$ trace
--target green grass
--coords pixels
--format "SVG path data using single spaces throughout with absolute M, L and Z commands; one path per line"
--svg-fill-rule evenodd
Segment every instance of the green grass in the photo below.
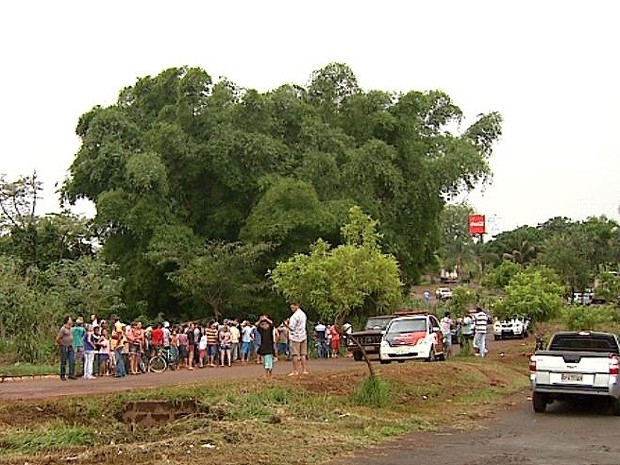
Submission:
M 59 374 L 59 365 L 42 364 L 14 363 L 16 364 L 4 365 L 0 365 L 0 376 L 29 376 L 38 375 L 36 376 L 44 375 Z
M 360 386 L 353 392 L 352 399 L 355 405 L 366 406 L 380 408 L 387 406 L 390 402 L 392 397 L 390 385 L 384 380 L 378 377 L 369 376 L 365 378 Z
M 0 437 L 0 454 L 21 454 L 34 453 L 41 450 L 53 451 L 60 450 L 69 447 L 91 445 L 95 443 L 95 435 L 92 428 L 84 427 L 73 427 L 60 424 L 52 428 L 47 428 L 10 431 Z
M 50 456 L 50 463 L 58 463 L 68 456 L 82 457 L 85 445 L 92 454 L 79 459 L 74 463 L 92 465 L 113 462 L 117 465 L 139 465 L 164 461 L 158 454 L 162 444 L 175 444 L 166 450 L 166 461 L 177 463 L 187 460 L 209 463 L 213 451 L 201 446 L 206 443 L 216 445 L 219 456 L 227 458 L 221 465 L 241 463 L 234 458 L 252 456 L 255 465 L 275 463 L 287 465 L 323 462 L 346 451 L 377 443 L 387 438 L 415 431 L 434 431 L 446 426 L 468 428 L 478 419 L 459 412 L 468 412 L 467 406 L 502 402 L 506 395 L 522 389 L 527 382 L 527 365 L 520 371 L 500 363 L 482 362 L 472 358 L 471 362 L 447 362 L 439 364 L 414 364 L 381 368 L 380 378 L 369 378 L 362 369 L 343 372 L 343 376 L 311 377 L 295 380 L 278 378 L 266 383 L 263 379 L 223 380 L 200 385 L 168 386 L 148 390 L 0 404 L 0 463 L 37 463 L 42 453 Z M 190 416 L 151 430 L 133 429 L 117 420 L 128 402 L 138 400 L 157 400 L 180 401 L 186 399 L 195 400 L 199 408 Z M 296 449 L 295 455 L 282 455 L 282 450 Z M 445 396 L 458 394 L 446 402 Z M 436 376 L 443 372 L 455 376 Z M 501 381 L 491 385 L 490 379 Z

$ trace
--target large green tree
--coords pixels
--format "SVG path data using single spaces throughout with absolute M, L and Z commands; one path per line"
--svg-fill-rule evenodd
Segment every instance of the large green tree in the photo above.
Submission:
M 494 141 L 501 135 L 501 118 L 496 112 L 483 115 L 463 130 L 455 130 L 463 120 L 461 111 L 443 91 L 395 93 L 361 89 L 350 67 L 335 62 L 313 73 L 307 86 L 285 85 L 265 93 L 240 87 L 224 78 L 215 82 L 206 71 L 196 68 L 171 68 L 154 77 L 146 76 L 121 91 L 116 105 L 95 108 L 81 116 L 76 131 L 82 142 L 62 191 L 69 202 L 86 197 L 97 204 L 96 224 L 107 260 L 117 263 L 125 279 L 125 296 L 130 307 L 144 301 L 152 313 L 177 304 L 178 289 L 165 275 L 169 272 L 146 257 L 160 226 L 186 227 L 203 243 L 273 243 L 265 268 L 296 253 L 305 253 L 318 237 L 339 242 L 338 227 L 346 222 L 348 208 L 357 204 L 379 222 L 386 250 L 399 260 L 405 281 L 414 282 L 434 259 L 440 240 L 439 217 L 447 197 L 472 188 L 490 176 L 489 161 Z

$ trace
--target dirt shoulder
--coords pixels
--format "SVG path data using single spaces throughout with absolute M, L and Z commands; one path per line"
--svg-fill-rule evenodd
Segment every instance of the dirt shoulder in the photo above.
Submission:
M 93 380 L 78 379 L 63 381 L 59 378 L 48 378 L 7 382 L 0 384 L 0 402 L 26 400 L 47 399 L 57 397 L 86 395 L 130 391 L 166 386 L 199 384 L 211 381 L 250 378 L 260 378 L 265 375 L 262 365 L 251 363 L 246 365 L 235 365 L 230 368 L 223 367 L 196 369 L 192 371 L 185 370 L 169 371 L 159 374 L 151 373 L 121 378 L 109 377 L 100 377 Z M 313 373 L 355 368 L 364 369 L 362 363 L 354 362 L 350 356 L 325 360 L 310 360 L 308 369 Z M 286 361 L 277 361 L 274 367 L 274 376 L 283 376 L 289 373 L 291 369 L 291 363 Z

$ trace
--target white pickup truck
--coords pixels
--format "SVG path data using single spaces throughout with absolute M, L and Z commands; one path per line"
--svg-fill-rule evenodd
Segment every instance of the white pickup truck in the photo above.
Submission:
M 533 391 L 532 398 L 534 412 L 544 412 L 547 405 L 555 400 L 568 400 L 585 396 L 606 396 L 609 400 L 610 413 L 620 416 L 620 402 L 619 365 L 620 341 L 615 334 L 599 332 L 560 332 L 553 335 L 546 350 L 538 351 L 530 357 L 530 378 Z

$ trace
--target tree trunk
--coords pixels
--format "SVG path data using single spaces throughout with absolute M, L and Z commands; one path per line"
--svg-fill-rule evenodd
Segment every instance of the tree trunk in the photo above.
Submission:
M 369 372 L 369 376 L 374 378 L 375 374 L 374 369 L 370 361 L 364 348 L 358 341 L 355 337 L 349 335 L 348 337 L 352 340 L 355 345 L 361 350 L 363 357 L 363 358 L 366 363 L 368 367 Z

